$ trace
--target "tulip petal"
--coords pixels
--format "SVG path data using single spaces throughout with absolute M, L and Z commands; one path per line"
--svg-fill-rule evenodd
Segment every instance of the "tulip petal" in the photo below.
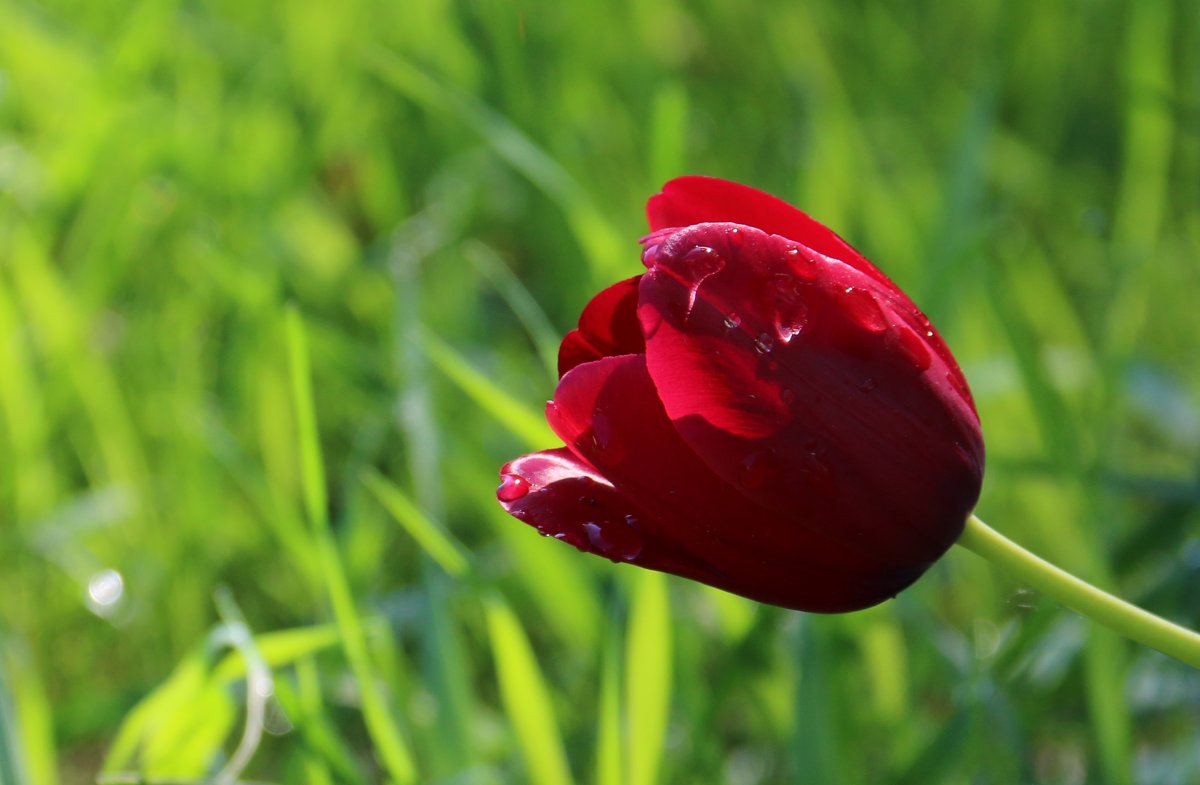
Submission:
M 774 196 L 742 184 L 705 176 L 684 176 L 668 181 L 660 192 L 647 201 L 647 214 L 653 237 L 659 242 L 666 229 L 710 222 L 728 222 L 752 227 L 793 241 L 824 256 L 840 261 L 868 276 L 887 289 L 895 289 L 894 284 L 873 264 L 835 233 L 792 205 Z M 946 366 L 952 382 L 974 411 L 974 405 L 967 383 L 952 354 L 939 337 L 932 347 Z M 923 333 L 935 331 L 928 319 L 905 297 L 908 307 L 903 316 L 913 329 Z
M 718 178 L 694 175 L 676 178 L 666 183 L 661 192 L 648 199 L 647 216 L 652 231 L 673 227 L 685 227 L 706 222 L 729 222 L 757 228 L 767 233 L 788 238 L 822 254 L 839 260 L 878 280 L 885 281 L 886 277 L 871 263 L 835 233 L 794 206 L 772 195 L 751 187 Z
M 759 504 L 894 565 L 920 566 L 934 561 L 955 540 L 977 497 L 982 475 L 983 447 L 974 410 L 940 351 L 936 335 L 916 333 L 912 303 L 892 285 L 846 263 L 749 226 L 711 223 L 691 226 L 659 241 L 639 286 L 639 314 L 646 337 L 646 364 L 665 410 L 684 443 L 720 477 Z
M 815 529 L 798 526 L 794 518 L 764 509 L 714 473 L 680 437 L 660 403 L 642 355 L 628 355 L 580 365 L 563 377 L 546 414 L 552 427 L 567 444 L 608 479 L 643 514 L 634 516 L 633 527 L 661 553 L 669 553 L 674 567 L 657 567 L 767 602 L 805 610 L 834 611 L 865 607 L 890 597 L 913 581 L 922 570 L 890 570 L 888 565 Z
M 649 536 L 639 523 L 647 518 L 644 512 L 585 460 L 564 447 L 526 455 L 509 462 L 500 470 L 502 481 L 496 496 L 507 512 L 538 530 L 541 534 L 569 543 L 581 551 L 596 554 L 617 562 L 626 562 L 710 583 L 720 578 L 720 573 L 689 554 L 683 553 L 672 543 Z
M 644 351 L 644 341 L 636 312 L 638 275 L 608 287 L 592 298 L 582 311 L 577 328 L 567 334 L 559 346 L 558 367 L 560 377 L 579 364 L 614 355 L 640 353 Z

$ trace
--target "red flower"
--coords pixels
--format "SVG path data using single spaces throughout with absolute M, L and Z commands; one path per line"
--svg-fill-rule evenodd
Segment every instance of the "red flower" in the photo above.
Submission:
M 950 352 L 924 316 L 889 279 L 830 230 L 773 196 L 741 185 L 703 176 L 673 179 L 647 205 L 651 234 L 642 240 L 645 272 L 596 294 L 559 348 L 560 381 L 545 414 L 567 446 L 516 458 L 501 469 L 500 502 L 515 517 L 581 550 L 701 581 L 756 600 L 802 610 L 833 612 L 863 608 L 887 599 L 912 583 L 955 541 L 978 497 L 985 459 L 979 421 L 965 380 Z

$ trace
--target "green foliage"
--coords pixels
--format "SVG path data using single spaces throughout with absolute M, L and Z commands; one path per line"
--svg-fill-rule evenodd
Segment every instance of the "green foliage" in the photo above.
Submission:
M 601 2 L 228 2 L 0 0 L 0 675 L 0 781 L 34 785 L 125 779 L 342 783 L 827 783 L 1196 783 L 1200 674 L 1102 633 L 958 552 L 891 604 L 842 618 L 785 613 L 677 580 L 582 556 L 505 516 L 493 502 L 497 467 L 522 451 L 554 445 L 539 408 L 552 391 L 556 340 L 599 286 L 637 272 L 643 200 L 673 174 L 698 171 L 744 181 L 794 201 L 851 240 L 920 302 L 954 348 L 975 391 L 990 450 L 981 517 L 1045 556 L 1184 625 L 1200 628 L 1200 367 L 1195 360 L 1200 318 L 1200 6 L 1178 0 L 1075 2 Z M 241 609 L 235 620 L 213 600 L 222 585 Z

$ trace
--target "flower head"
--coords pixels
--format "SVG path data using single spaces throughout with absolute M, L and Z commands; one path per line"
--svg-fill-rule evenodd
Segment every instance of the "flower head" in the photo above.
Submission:
M 979 421 L 965 380 L 949 350 L 920 311 L 886 276 L 831 231 L 781 200 L 746 186 L 706 177 L 672 179 L 647 205 L 651 233 L 642 240 L 645 273 L 612 285 L 594 297 L 560 347 L 558 386 L 545 414 L 565 447 L 519 457 L 502 467 L 498 500 L 516 518 L 585 551 L 704 582 L 761 601 L 796 609 L 831 612 L 861 609 L 893 596 L 916 580 L 957 538 L 978 497 L 985 459 Z

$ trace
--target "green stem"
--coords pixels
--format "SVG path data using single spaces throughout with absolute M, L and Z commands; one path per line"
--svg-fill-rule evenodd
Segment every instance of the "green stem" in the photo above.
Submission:
M 972 514 L 957 544 L 1010 572 L 1016 577 L 1067 607 L 1132 640 L 1155 649 L 1191 666 L 1200 668 L 1200 634 L 1177 625 L 1103 591 L 1042 559 L 1003 536 Z

